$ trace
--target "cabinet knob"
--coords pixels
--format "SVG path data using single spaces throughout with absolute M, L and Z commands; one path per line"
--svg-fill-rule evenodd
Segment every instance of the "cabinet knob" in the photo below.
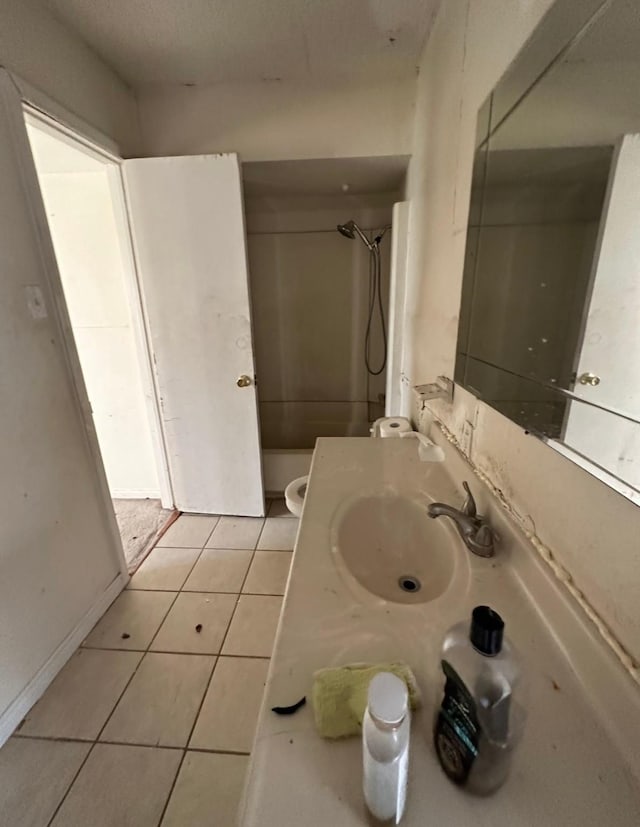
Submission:
M 241 375 L 237 380 L 236 385 L 241 388 L 248 387 L 252 384 L 251 378 L 247 375 Z
M 578 382 L 583 385 L 596 386 L 600 384 L 600 377 L 590 372 L 585 372 L 579 376 Z

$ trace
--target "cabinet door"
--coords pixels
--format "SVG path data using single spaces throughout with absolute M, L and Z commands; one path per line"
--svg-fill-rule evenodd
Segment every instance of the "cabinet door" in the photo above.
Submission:
M 237 155 L 227 155 L 132 159 L 123 164 L 132 232 L 152 348 L 165 439 L 176 506 L 183 511 L 243 515 L 263 515 L 264 505 L 241 177 Z

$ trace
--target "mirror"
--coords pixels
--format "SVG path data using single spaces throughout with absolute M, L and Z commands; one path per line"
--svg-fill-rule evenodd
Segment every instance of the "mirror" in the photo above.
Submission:
M 455 380 L 475 395 L 640 504 L 640 14 L 636 0 L 557 0 L 479 112 L 460 314 Z

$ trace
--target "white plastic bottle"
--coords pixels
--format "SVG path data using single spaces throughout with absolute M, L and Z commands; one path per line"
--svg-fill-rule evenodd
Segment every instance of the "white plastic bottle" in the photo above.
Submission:
M 363 722 L 363 742 L 364 796 L 367 807 L 373 816 L 382 822 L 399 823 L 405 810 L 409 758 L 410 716 L 406 683 L 392 673 L 383 672 L 374 676 L 370 683 L 368 691 L 368 703 Z

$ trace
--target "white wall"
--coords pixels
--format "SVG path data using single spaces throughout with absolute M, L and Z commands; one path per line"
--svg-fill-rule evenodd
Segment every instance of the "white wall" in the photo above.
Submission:
M 393 194 L 387 196 L 387 206 L 355 209 L 347 197 L 344 206 L 331 208 L 328 197 L 278 199 L 281 207 L 272 212 L 259 212 L 248 199 L 248 243 L 254 338 L 263 448 L 311 448 L 317 436 L 367 435 L 369 417 L 383 414 L 382 406 L 370 407 L 385 390 L 385 375 L 367 377 L 363 353 L 368 310 L 369 253 L 359 239 L 349 240 L 338 233 L 335 226 L 353 217 L 363 229 L 381 227 L 390 222 Z M 381 244 L 384 306 L 387 325 L 389 320 L 388 301 L 391 233 L 386 234 Z M 382 342 L 376 306 L 372 338 L 372 360 L 375 366 L 382 355 Z M 373 204 L 383 199 L 371 197 Z
M 97 445 L 89 437 L 90 418 L 81 386 L 71 378 L 80 374 L 77 360 L 62 331 L 67 325 L 53 253 L 46 231 L 46 218 L 38 193 L 38 183 L 31 159 L 20 100 L 7 73 L 0 73 L 0 264 L 0 322 L 3 400 L 0 410 L 0 642 L 0 743 L 5 739 L 124 585 L 124 559 L 103 473 L 96 461 Z
M 412 160 L 409 171 L 408 194 L 412 202 L 411 305 L 414 310 L 409 336 L 412 343 L 410 374 L 414 384 L 432 381 L 439 374 L 453 375 L 477 110 L 550 4 L 549 0 L 515 3 L 510 0 L 477 0 L 442 4 L 421 62 Z M 640 532 L 640 509 L 482 403 L 457 387 L 453 407 L 435 402 L 431 408 L 463 442 L 472 459 L 510 501 L 525 526 L 547 546 L 630 653 L 640 658 L 640 556 L 637 552 L 637 538 Z
M 3 318 L 2 329 L 3 385 L 6 392 L 2 412 L 2 456 L 0 481 L 2 510 L 0 634 L 0 743 L 7 737 L 121 589 L 125 567 L 113 514 L 104 508 L 108 490 L 85 429 L 87 414 L 78 407 L 84 400 L 71 382 L 70 369 L 78 369 L 77 358 L 66 349 L 56 309 L 59 286 L 47 243 L 33 222 L 45 228 L 46 219 L 37 198 L 25 199 L 25 185 L 37 192 L 36 172 L 30 166 L 28 144 L 15 82 L 0 76 L 4 96 L 0 128 L 0 196 L 3 217 L 0 260 Z M 29 0 L 4 0 L 0 6 L 0 64 L 49 99 L 59 117 L 79 119 L 117 143 L 124 153 L 134 153 L 139 139 L 135 97 L 122 81 L 78 38 L 58 23 L 43 4 Z
M 2 0 L 0 7 L 0 65 L 15 73 L 71 112 L 116 141 L 125 155 L 135 154 L 138 143 L 138 125 L 135 96 L 119 77 L 81 40 L 55 19 L 43 3 L 36 3 L 32 0 Z
M 386 83 L 348 82 L 303 83 L 277 82 L 223 84 L 193 87 L 165 86 L 144 88 L 138 95 L 144 154 L 156 156 L 236 151 L 244 161 L 404 154 L 410 151 L 415 84 L 413 80 L 393 80 Z
M 159 487 L 151 434 L 132 328 L 124 277 L 122 254 L 114 214 L 107 167 L 96 162 L 97 171 L 47 173 L 40 175 L 40 182 L 76 345 L 90 402 L 103 461 L 112 497 L 159 497 Z
M 27 134 L 20 135 L 22 116 L 16 95 L 0 117 L 0 191 L 3 202 L 3 250 L 12 260 L 1 256 L 4 318 L 2 351 L 12 371 L 3 369 L 3 382 L 12 406 L 3 405 L 2 505 L 4 510 L 0 567 L 5 588 L 1 596 L 2 676 L 0 682 L 0 742 L 9 734 L 123 586 L 120 573 L 123 563 L 114 516 L 104 511 L 103 500 L 108 494 L 103 475 L 96 471 L 75 389 L 70 385 L 69 360 L 54 312 L 55 300 L 51 282 L 50 262 L 38 247 L 33 216 L 45 223 L 44 215 L 24 200 L 25 181 L 38 189 L 34 170 L 29 170 Z M 139 138 L 134 96 L 121 80 L 79 39 L 58 23 L 44 5 L 28 0 L 4 0 L 0 6 L 0 64 L 43 93 L 51 101 L 119 144 L 123 152 L 134 153 Z M 42 292 L 48 316 L 36 319 L 25 311 L 25 285 Z M 3 129 L 14 120 L 12 137 Z M 15 93 L 15 87 L 7 82 L 5 89 Z M 16 137 L 22 149 L 16 154 Z

